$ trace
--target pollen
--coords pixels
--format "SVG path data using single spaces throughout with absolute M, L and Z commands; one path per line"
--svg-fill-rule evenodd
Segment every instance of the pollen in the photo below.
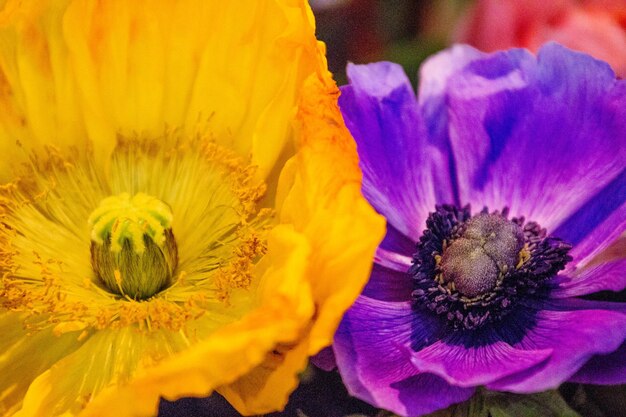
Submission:
M 33 154 L 28 165 L 19 168 L 13 181 L 0 186 L 0 307 L 23 313 L 25 327 L 34 332 L 49 328 L 59 335 L 74 333 L 78 339 L 84 332 L 131 327 L 140 332 L 154 332 L 160 329 L 191 334 L 210 328 L 206 323 L 236 320 L 253 306 L 256 284 L 254 270 L 266 251 L 266 235 L 274 220 L 273 211 L 258 206 L 267 186 L 247 159 L 233 153 L 204 136 L 181 137 L 178 132 L 165 132 L 166 138 L 120 137 L 106 163 L 97 159 L 91 146 L 61 150 L 50 147 L 44 152 Z

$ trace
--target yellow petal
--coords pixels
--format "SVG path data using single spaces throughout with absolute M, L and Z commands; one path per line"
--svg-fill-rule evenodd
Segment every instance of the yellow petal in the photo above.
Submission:
M 364 286 L 370 273 L 374 252 L 384 235 L 385 221 L 367 203 L 360 192 L 361 178 L 355 144 L 344 124 L 337 105 L 338 89 L 327 72 L 309 78 L 302 93 L 298 116 L 299 124 L 296 139 L 300 146 L 297 155 L 285 165 L 277 193 L 277 206 L 280 210 L 281 222 L 292 224 L 295 231 L 308 240 L 311 250 L 307 269 L 304 277 L 310 284 L 316 310 L 314 318 L 299 338 L 276 348 L 283 360 L 276 364 L 276 358 L 269 357 L 263 364 L 220 391 L 242 413 L 265 413 L 285 405 L 289 394 L 297 384 L 297 374 L 305 369 L 306 358 L 330 344 L 343 314 L 354 301 Z
M 36 145 L 51 144 L 58 146 L 70 145 L 85 139 L 85 129 L 80 112 L 74 76 L 67 55 L 67 47 L 60 35 L 64 2 L 28 2 L 8 1 L 0 13 L 0 151 L 13 162 L 15 158 L 23 160 Z M 0 169 L 0 180 L 6 180 L 9 173 L 9 165 L 3 163 Z
M 0 376 L 0 415 L 10 415 L 15 408 L 19 408 L 23 397 L 32 380 L 47 369 L 58 360 L 67 354 L 80 347 L 81 343 L 77 339 L 76 334 L 56 336 L 49 330 L 31 334 L 24 328 L 22 323 L 24 318 L 15 313 L 7 312 L 0 314 L 0 333 L 2 337 L 0 341 Z
M 89 1 L 72 3 L 65 18 L 64 35 L 71 52 L 71 58 L 82 94 L 82 104 L 90 125 L 109 125 L 122 132 L 143 132 L 159 135 L 166 126 L 192 132 L 208 126 L 218 143 L 225 145 L 252 159 L 264 175 L 271 169 L 287 138 L 297 92 L 305 76 L 310 73 L 315 62 L 311 59 L 315 46 L 312 26 L 301 2 L 266 0 L 245 3 L 206 1 L 117 1 L 103 2 Z
M 231 384 L 219 388 L 218 392 L 224 396 L 241 414 L 248 415 L 269 413 L 283 407 L 287 403 L 289 395 L 298 384 L 299 380 L 298 372 L 304 369 L 308 361 L 308 344 L 302 339 L 299 343 L 289 345 L 285 344 L 276 346 L 272 352 L 268 354 L 262 363 Z
M 20 416 L 74 415 L 101 416 L 113 409 L 123 416 L 154 415 L 160 397 L 172 399 L 220 390 L 240 411 L 253 414 L 282 408 L 308 358 L 330 342 L 341 316 L 365 284 L 374 250 L 382 236 L 384 224 L 360 195 L 360 177 L 354 143 L 347 132 L 336 104 L 338 90 L 326 71 L 326 64 L 316 42 L 311 12 L 304 0 L 257 0 L 248 2 L 144 0 L 8 0 L 0 12 L 0 151 L 13 163 L 48 145 L 83 150 L 92 142 L 99 163 L 107 161 L 118 135 L 151 139 L 156 143 L 169 143 L 170 138 L 201 134 L 249 159 L 267 181 L 270 196 L 276 194 L 280 224 L 269 233 L 268 253 L 256 264 L 251 286 L 238 289 L 232 300 L 254 300 L 253 305 L 237 306 L 214 320 L 184 322 L 190 329 L 145 331 L 136 321 L 109 328 L 107 315 L 101 327 L 84 328 L 80 316 L 59 324 L 53 320 L 46 331 L 53 335 L 25 346 L 4 361 L 22 364 L 37 346 L 56 346 L 19 378 L 19 389 L 10 401 L 1 403 L 15 409 L 29 384 Z M 88 237 L 83 245 L 81 217 L 92 208 L 72 206 L 72 200 L 90 201 L 82 191 L 69 193 L 66 204 L 53 206 L 55 198 L 42 199 L 54 215 L 45 218 L 49 227 L 44 234 L 31 224 L 21 226 L 33 232 L 31 236 L 20 235 L 21 244 L 45 241 L 45 247 L 59 253 L 57 266 L 89 282 Z M 65 231 L 79 242 L 68 264 L 54 232 L 71 215 L 78 216 Z M 81 171 L 86 178 L 99 178 L 93 188 L 103 193 L 110 192 L 107 177 L 115 168 L 107 170 L 94 167 Z M 32 251 L 23 257 L 34 260 L 27 273 L 43 273 L 48 267 L 36 262 L 41 255 Z M 118 302 L 128 309 L 140 304 L 118 300 L 100 289 L 99 295 L 114 307 Z M 297 148 L 298 154 L 287 163 L 278 187 L 275 181 L 279 167 Z M 201 181 L 187 183 L 193 204 L 193 192 L 206 192 Z M 139 184 L 134 174 L 122 175 L 118 185 Z M 81 189 L 79 179 L 72 177 L 64 183 L 67 190 Z M 180 216 L 190 234 L 202 217 L 192 220 Z M 148 187 L 161 171 L 142 177 L 141 187 Z M 76 288 L 76 295 L 93 291 L 94 285 Z M 41 176 L 55 193 L 54 177 Z M 5 162 L 0 168 L 1 181 L 11 165 Z M 190 238 L 179 249 L 189 254 Z M 210 261 L 219 269 L 222 259 L 218 256 Z M 170 187 L 172 195 L 183 195 L 178 187 Z M 45 216 L 29 206 L 35 218 Z M 194 293 L 193 284 L 182 292 Z M 169 302 L 165 290 L 161 302 Z M 63 160 L 69 168 L 73 161 Z
M 240 321 L 223 327 L 201 342 L 138 375 L 126 384 L 110 386 L 90 403 L 80 416 L 98 416 L 107 415 L 108 410 L 115 409 L 117 417 L 134 416 L 151 416 L 156 413 L 159 398 L 175 399 L 185 396 L 204 396 L 220 386 L 230 383 L 260 364 L 277 344 L 296 339 L 312 316 L 314 310 L 307 281 L 300 279 L 307 267 L 306 262 L 311 252 L 306 240 L 286 226 L 279 226 L 271 234 L 269 241 L 271 259 L 266 260 L 268 267 L 262 280 L 257 309 Z
M 91 139 L 99 150 L 110 151 L 117 133 L 161 135 L 166 128 L 181 129 L 190 133 L 209 127 L 218 143 L 229 146 L 259 165 L 261 175 L 267 175 L 287 141 L 297 93 L 304 79 L 316 65 L 314 29 L 310 14 L 303 1 L 283 0 L 260 0 L 246 3 L 193 0 L 182 2 L 146 0 L 74 1 L 32 1 L 9 1 L 0 15 L 0 38 L 4 46 L 0 58 L 0 84 L 1 104 L 9 110 L 0 119 L 0 149 L 15 151 L 14 137 L 26 143 L 65 145 Z M 25 131 L 15 135 L 24 120 L 27 124 Z
M 299 137 L 302 142 L 301 152 L 295 157 L 298 161 L 299 172 L 292 190 L 282 205 L 281 221 L 293 223 L 295 228 L 310 239 L 313 254 L 308 273 L 317 307 L 317 319 L 312 327 L 309 354 L 315 353 L 331 343 L 333 335 L 345 310 L 353 303 L 369 277 L 373 255 L 385 232 L 385 220 L 373 210 L 361 194 L 361 183 L 362 175 L 358 165 L 356 146 L 344 123 L 337 104 L 339 91 L 327 72 L 318 76 L 309 78 L 302 95 L 298 118 L 300 123 Z M 310 207 L 303 217 L 301 209 L 302 205 Z M 319 279 L 320 275 L 331 279 Z

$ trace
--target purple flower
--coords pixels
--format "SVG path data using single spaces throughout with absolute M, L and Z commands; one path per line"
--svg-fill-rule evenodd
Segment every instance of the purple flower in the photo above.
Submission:
M 597 256 L 626 231 L 626 81 L 617 79 L 607 64 L 550 43 L 535 56 L 522 49 L 488 55 L 460 45 L 431 58 L 421 69 L 419 98 L 415 96 L 400 66 L 386 62 L 348 68 L 350 84 L 343 88 L 340 103 L 347 125 L 357 141 L 364 177 L 363 192 L 373 206 L 388 219 L 387 234 L 378 250 L 369 283 L 340 326 L 333 345 L 337 364 L 350 393 L 374 405 L 402 415 L 421 415 L 469 398 L 477 387 L 521 393 L 544 391 L 568 380 L 588 383 L 611 384 L 626 382 L 626 304 L 594 301 L 585 295 L 603 290 L 620 291 L 626 286 L 626 258 Z

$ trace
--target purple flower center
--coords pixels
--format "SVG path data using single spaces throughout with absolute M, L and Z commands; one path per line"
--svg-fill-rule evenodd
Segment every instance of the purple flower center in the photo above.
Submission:
M 570 258 L 568 254 L 571 246 L 558 238 L 547 236 L 546 230 L 533 221 L 525 223 L 524 218 L 508 218 L 508 209 L 489 213 L 487 209 L 472 217 L 469 206 L 460 209 L 454 206 L 437 206 L 427 219 L 427 228 L 418 242 L 412 265 L 408 272 L 414 280 L 414 308 L 427 309 L 445 318 L 454 329 L 473 329 L 500 319 L 512 311 L 519 302 L 527 304 L 546 300 L 550 290 L 549 279 L 565 267 Z
M 465 297 L 476 297 L 493 290 L 509 268 L 515 267 L 523 255 L 524 241 L 524 235 L 519 225 L 507 220 L 499 214 L 481 214 L 468 220 L 464 225 L 465 230 L 458 239 L 453 240 L 451 244 L 444 249 L 439 267 L 443 274 L 443 283 L 448 284 L 453 283 L 457 291 Z

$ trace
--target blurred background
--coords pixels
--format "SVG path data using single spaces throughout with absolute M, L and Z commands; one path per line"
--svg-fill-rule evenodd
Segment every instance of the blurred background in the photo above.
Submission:
M 311 0 L 316 17 L 318 38 L 326 43 L 329 66 L 339 84 L 345 84 L 345 67 L 347 62 L 362 63 L 384 60 L 394 61 L 403 65 L 411 78 L 415 80 L 420 63 L 429 55 L 445 47 L 452 39 L 452 33 L 463 12 L 467 10 L 472 3 L 468 0 Z
M 484 51 L 492 51 L 514 47 L 523 47 L 535 51 L 544 43 L 552 40 L 574 49 L 586 52 L 610 63 L 619 76 L 626 76 L 626 0 L 309 0 L 316 16 L 318 38 L 327 43 L 329 66 L 340 85 L 346 83 L 345 66 L 347 62 L 362 63 L 383 60 L 393 61 L 402 64 L 411 79 L 415 80 L 422 61 L 431 54 L 455 42 L 468 43 Z
M 481 50 L 492 51 L 514 47 L 525 47 L 535 52 L 546 41 L 556 41 L 570 48 L 583 51 L 610 63 L 620 78 L 626 76 L 626 0 L 309 0 L 316 17 L 318 38 L 326 43 L 329 66 L 339 85 L 347 83 L 345 69 L 347 62 L 360 63 L 387 60 L 400 63 L 415 86 L 418 79 L 419 66 L 428 56 L 456 42 L 468 43 Z M 268 415 L 274 417 L 387 417 L 391 416 L 349 396 L 335 371 L 326 372 L 311 366 L 301 376 L 301 385 L 292 395 L 285 411 Z M 626 386 L 605 387 L 564 384 L 558 392 L 574 414 L 565 414 L 548 404 L 544 409 L 534 408 L 534 414 L 512 412 L 508 417 L 558 417 L 565 416 L 598 417 L 626 417 Z M 174 402 L 162 401 L 159 416 L 164 417 L 239 417 L 238 413 L 218 394 L 205 399 L 185 399 Z M 457 407 L 437 413 L 432 417 L 473 417 L 477 414 L 467 407 Z M 606 251 L 607 256 L 622 256 L 626 251 L 626 238 Z M 626 299 L 626 293 L 598 294 L 599 299 Z M 522 402 L 528 397 L 517 396 Z

